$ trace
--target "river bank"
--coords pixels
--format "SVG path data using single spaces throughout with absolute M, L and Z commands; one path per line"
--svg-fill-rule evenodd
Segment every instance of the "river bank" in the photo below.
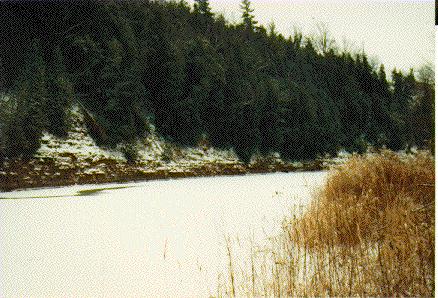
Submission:
M 347 157 L 327 158 L 313 161 L 289 162 L 283 161 L 277 153 L 262 157 L 255 157 L 247 164 L 243 163 L 232 150 L 220 150 L 204 144 L 190 148 L 182 148 L 169 143 L 158 137 L 154 130 L 146 137 L 134 145 L 135 156 L 132 161 L 126 158 L 126 146 L 120 145 L 115 148 L 107 148 L 99 147 L 91 137 L 86 126 L 83 113 L 80 108 L 75 107 L 70 111 L 71 126 L 66 138 L 58 138 L 45 132 L 41 139 L 41 146 L 33 158 L 26 160 L 21 159 L 7 160 L 0 162 L 0 191 L 9 191 L 18 189 L 72 185 L 77 184 L 92 184 L 191 177 L 230 175 L 242 175 L 250 173 L 265 173 L 324 170 L 334 164 L 341 163 Z
M 138 163 L 132 164 L 120 162 L 112 159 L 101 159 L 93 161 L 91 158 L 81 162 L 75 162 L 76 157 L 72 155 L 68 157 L 72 162 L 68 164 L 60 165 L 52 158 L 43 158 L 28 160 L 19 159 L 5 162 L 0 170 L 0 191 L 10 191 L 18 189 L 63 186 L 78 184 L 95 184 L 150 180 L 196 177 L 239 175 L 258 173 L 265 173 L 307 171 L 315 171 L 327 169 L 329 165 L 320 161 L 300 163 L 281 163 L 267 164 L 257 163 L 246 165 L 239 162 L 201 162 L 197 164 L 181 165 L 170 164 L 155 167 L 147 163 Z

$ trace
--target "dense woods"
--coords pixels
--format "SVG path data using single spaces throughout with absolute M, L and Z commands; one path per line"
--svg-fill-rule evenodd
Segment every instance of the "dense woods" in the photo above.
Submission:
M 72 104 L 79 104 L 87 113 L 89 131 L 99 145 L 112 147 L 120 143 L 129 144 L 150 133 L 151 123 L 155 126 L 157 133 L 171 142 L 184 146 L 196 145 L 201 139 L 218 148 L 233 148 L 245 162 L 255 153 L 279 152 L 285 159 L 311 159 L 321 154 L 337 152 L 341 148 L 362 152 L 368 145 L 398 150 L 413 146 L 432 148 L 434 141 L 434 77 L 431 66 L 424 66 L 418 73 L 393 70 L 391 78 L 387 78 L 384 66 L 372 65 L 366 53 L 339 50 L 325 34 L 315 38 L 305 37 L 299 31 L 289 38 L 277 33 L 273 24 L 266 28 L 258 24 L 249 0 L 242 1 L 242 19 L 240 23 L 228 23 L 223 16 L 212 14 L 208 0 L 197 0 L 193 8 L 185 2 L 155 2 L 144 0 L 136 1 L 55 2 L 1 2 L 0 7 L 2 26 L 0 41 L 0 147 L 2 156 L 29 157 L 38 149 L 43 130 L 64 137 L 68 128 L 68 111 Z

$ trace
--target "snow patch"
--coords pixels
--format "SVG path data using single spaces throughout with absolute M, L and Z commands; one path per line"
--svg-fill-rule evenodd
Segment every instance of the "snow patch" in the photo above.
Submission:
M 100 160 L 110 160 L 120 163 L 126 163 L 127 161 L 123 153 L 123 145 L 119 144 L 115 149 L 104 148 L 97 146 L 95 142 L 89 134 L 84 121 L 84 115 L 78 106 L 74 106 L 70 111 L 71 123 L 71 127 L 66 138 L 60 138 L 44 131 L 41 141 L 41 146 L 37 152 L 35 157 L 41 160 L 49 159 L 53 160 L 58 167 L 62 169 L 68 169 L 77 166 L 85 169 Z M 240 163 L 236 154 L 231 150 L 218 150 L 214 148 L 180 148 L 167 143 L 156 135 L 154 127 L 151 128 L 152 133 L 143 139 L 138 141 L 133 145 L 136 149 L 138 158 L 137 162 L 149 171 L 151 168 L 158 170 L 160 169 L 178 172 L 184 172 L 191 168 L 207 164 L 215 163 L 226 164 L 236 164 Z M 102 172 L 102 169 L 98 170 L 93 167 L 83 173 L 92 174 L 98 174 Z

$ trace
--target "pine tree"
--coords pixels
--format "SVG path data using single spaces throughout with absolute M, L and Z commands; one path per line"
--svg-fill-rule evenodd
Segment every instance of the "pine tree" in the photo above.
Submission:
M 269 32 L 269 36 L 272 38 L 273 38 L 277 37 L 278 33 L 276 29 L 276 25 L 275 25 L 274 21 L 271 21 L 268 26 L 269 31 L 267 32 Z
M 287 40 L 277 33 L 273 23 L 266 29 L 257 26 L 250 0 L 243 0 L 241 6 L 243 19 L 240 25 L 229 24 L 222 18 L 214 18 L 208 0 L 196 0 L 193 12 L 185 0 L 158 2 L 145 0 L 138 4 L 114 1 L 76 6 L 62 3 L 56 10 L 52 4 L 28 7 L 12 4 L 2 11 L 7 42 L 0 40 L 0 83 L 8 94 L 14 91 L 18 104 L 16 116 L 8 121 L 8 143 L 16 152 L 30 154 L 38 145 L 38 137 L 45 128 L 58 135 L 65 133 L 65 110 L 74 94 L 90 113 L 96 133 L 92 135 L 101 144 L 127 143 L 145 134 L 146 118 L 154 123 L 160 135 L 185 144 L 195 144 L 199 135 L 207 135 L 216 147 L 232 147 L 246 160 L 256 151 L 267 153 L 274 150 L 291 159 L 308 158 L 343 147 L 361 149 L 368 143 L 388 142 L 393 149 L 404 145 L 407 134 L 420 145 L 430 137 L 434 92 L 426 81 L 416 82 L 412 74 L 404 75 L 398 72 L 394 73 L 394 89 L 390 88 L 383 68 L 374 69 L 364 52 L 354 57 L 347 50 L 339 54 L 325 30 L 321 30 L 319 44 L 299 33 Z M 35 38 L 45 42 L 35 41 L 31 51 L 26 50 Z M 87 10 L 87 18 L 83 18 L 83 10 Z M 20 83 L 12 90 L 15 81 Z
M 246 30 L 248 30 L 252 31 L 257 23 L 257 22 L 253 13 L 254 11 L 255 10 L 251 8 L 251 4 L 250 0 L 242 0 L 241 5 L 242 12 L 243 26 L 244 24 Z
M 385 68 L 383 64 L 381 64 L 379 69 L 378 76 L 379 80 L 385 83 L 386 84 L 387 84 L 386 73 Z
M 67 79 L 67 72 L 65 68 L 63 55 L 60 48 L 56 47 L 53 54 L 53 60 L 48 77 L 48 82 L 47 86 L 48 92 L 48 96 L 45 109 L 47 115 L 48 125 L 47 129 L 51 133 L 58 136 L 63 137 L 67 136 L 68 124 L 68 110 L 71 106 L 74 95 L 73 84 Z
M 195 13 L 199 13 L 204 15 L 211 16 L 213 15 L 211 11 L 209 0 L 195 0 L 194 7 L 194 9 Z
M 36 39 L 32 41 L 30 48 L 27 53 L 26 66 L 23 71 L 17 89 L 16 94 L 18 105 L 16 115 L 6 129 L 6 147 L 7 155 L 14 157 L 18 156 L 31 157 L 40 146 L 40 138 L 44 129 L 47 124 L 47 119 L 43 109 L 46 107 L 47 95 L 47 89 L 46 67 L 43 59 L 40 41 Z
M 435 112 L 435 104 L 434 100 L 435 96 L 435 91 L 434 84 L 435 82 L 433 65 L 427 64 L 419 68 L 417 86 L 411 111 L 413 138 L 417 146 L 425 147 L 427 146 L 434 153 L 435 133 L 434 134 L 435 127 L 435 118 L 434 120 Z

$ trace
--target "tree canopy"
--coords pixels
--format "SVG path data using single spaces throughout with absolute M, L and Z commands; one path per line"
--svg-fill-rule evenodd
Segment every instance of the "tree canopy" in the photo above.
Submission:
M 196 0 L 193 10 L 185 1 L 172 2 L 140 1 L 63 2 L 1 2 L 2 35 L 0 39 L 0 86 L 2 94 L 9 94 L 17 101 L 9 116 L 0 118 L 2 141 L 5 145 L 4 154 L 12 156 L 30 156 L 38 147 L 39 138 L 44 130 L 63 137 L 68 127 L 67 112 L 72 103 L 78 103 L 92 115 L 91 132 L 99 145 L 108 146 L 132 142 L 147 135 L 150 124 L 154 124 L 159 134 L 170 141 L 183 145 L 196 145 L 199 140 L 207 138 L 213 146 L 233 149 L 246 161 L 255 153 L 279 152 L 283 157 L 291 159 L 310 159 L 322 154 L 335 152 L 341 148 L 360 151 L 368 144 L 387 147 L 396 150 L 411 146 L 429 146 L 434 143 L 434 85 L 433 68 L 423 68 L 416 79 L 413 71 L 406 73 L 394 70 L 389 81 L 383 65 L 378 69 L 372 67 L 366 54 L 338 50 L 323 27 L 319 40 L 304 36 L 298 31 L 288 39 L 277 33 L 273 24 L 268 29 L 258 26 L 249 0 L 242 0 L 242 20 L 240 24 L 230 24 L 221 16 L 213 15 L 208 0 Z

